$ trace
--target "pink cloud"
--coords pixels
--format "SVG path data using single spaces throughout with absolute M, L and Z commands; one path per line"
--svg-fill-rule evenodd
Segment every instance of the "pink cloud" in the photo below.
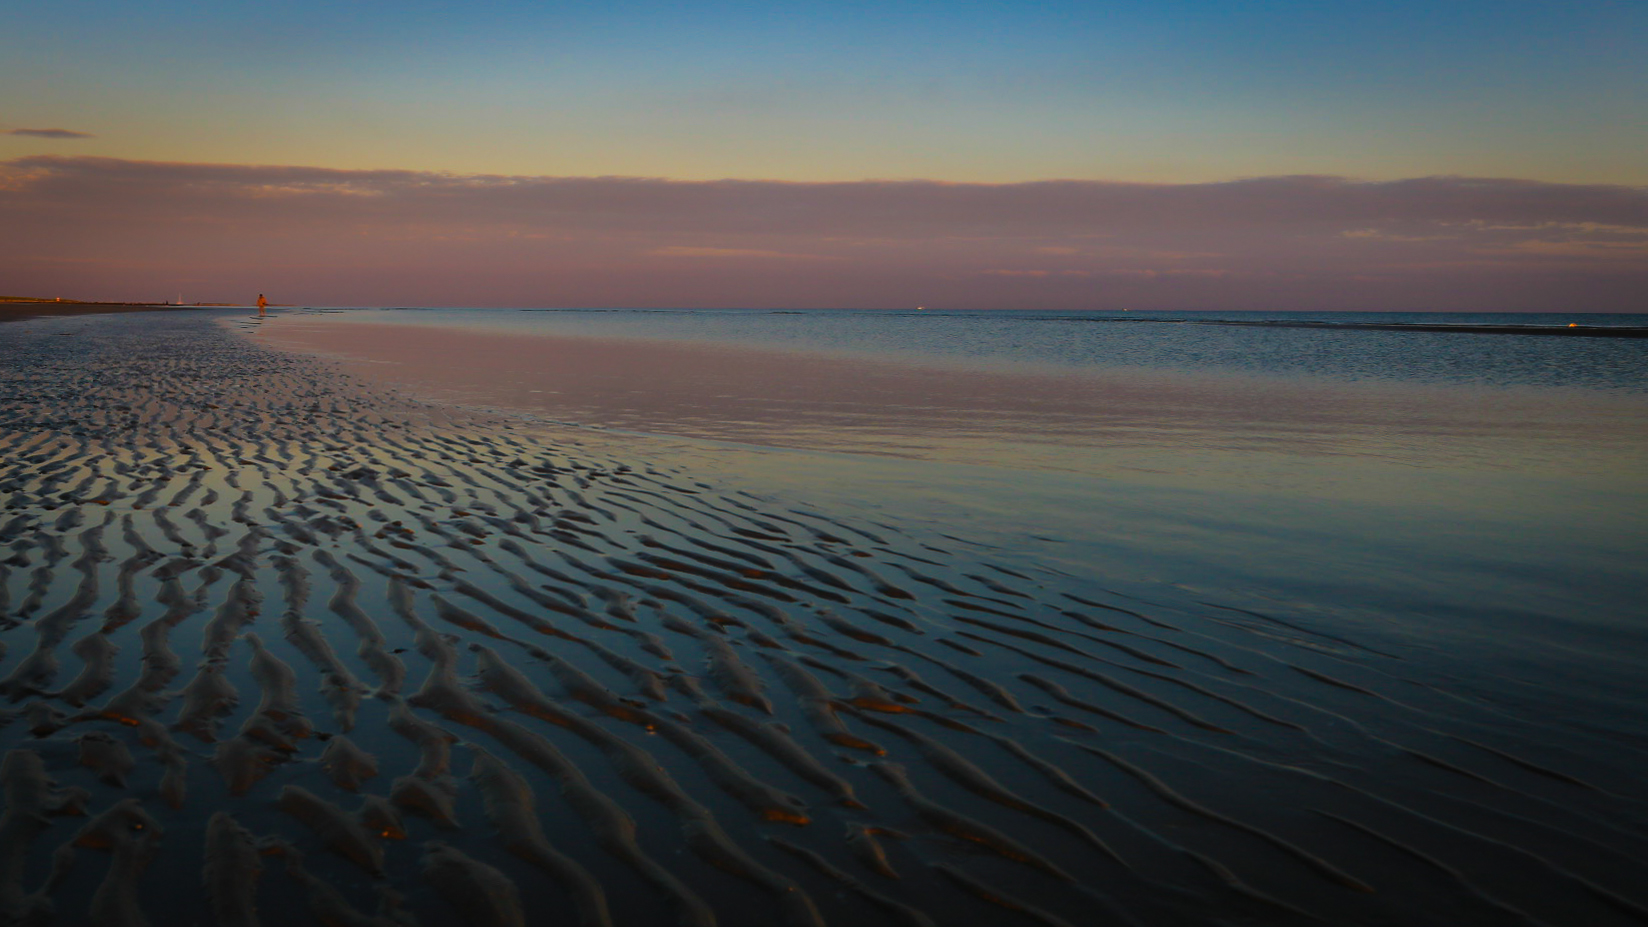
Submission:
M 1544 309 L 1640 310 L 1648 284 L 1648 189 L 1448 176 L 1373 183 L 1313 175 L 1182 185 L 1071 181 L 989 184 L 900 181 L 813 183 L 736 180 L 689 182 L 647 178 L 460 175 L 403 171 L 167 163 L 41 156 L 0 162 L 0 268 L 10 289 L 104 297 L 175 291 L 169 280 L 205 280 L 202 299 L 277 289 L 283 301 L 340 304 L 507 305 L 942 306 L 1019 308 Z

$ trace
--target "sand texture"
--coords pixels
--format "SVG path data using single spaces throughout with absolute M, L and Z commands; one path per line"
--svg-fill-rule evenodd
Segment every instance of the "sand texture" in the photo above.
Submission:
M 152 312 L 167 308 L 163 305 L 135 303 L 67 301 L 62 302 L 41 300 L 0 298 L 0 322 L 19 321 L 40 317 L 110 314 L 134 312 Z M 179 307 L 172 307 L 173 311 L 195 309 L 196 307 Z
M 1539 681 L 1516 680 L 1501 693 L 1459 689 L 1332 631 L 1211 602 L 1194 610 L 1123 598 L 1068 572 L 1011 567 L 969 541 L 751 495 L 604 438 L 421 403 L 352 382 L 321 361 L 262 348 L 203 316 L 161 314 L 37 321 L 0 328 L 0 784 L 0 924 L 727 925 L 1627 924 L 1648 922 L 1648 818 L 1630 771 L 1643 769 L 1644 744 L 1591 717 L 1531 720 L 1516 709 Z

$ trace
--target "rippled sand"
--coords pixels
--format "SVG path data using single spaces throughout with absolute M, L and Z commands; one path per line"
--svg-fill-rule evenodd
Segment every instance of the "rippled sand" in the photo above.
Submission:
M 0 920 L 11 923 L 651 924 L 1618 924 L 1648 922 L 1648 838 L 1639 781 L 1646 744 L 1603 720 L 1530 721 L 1493 693 L 1414 673 L 1397 657 L 1283 618 L 1208 603 L 1191 611 L 1127 599 L 1063 571 L 1008 568 L 976 544 L 758 498 L 609 443 L 596 451 L 573 429 L 542 429 L 375 393 L 317 361 L 262 349 L 200 317 L 139 316 L 0 326 L 0 695 L 6 698 L 0 827 Z

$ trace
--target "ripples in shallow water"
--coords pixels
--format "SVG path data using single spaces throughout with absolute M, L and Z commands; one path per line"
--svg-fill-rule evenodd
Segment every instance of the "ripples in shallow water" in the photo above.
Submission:
M 1235 919 L 1280 924 L 1634 923 L 1644 918 L 1641 804 L 1630 798 L 1645 746 L 1641 697 L 1606 706 L 1567 679 L 1496 674 L 1339 625 L 1307 606 L 1226 601 L 1183 586 L 1111 588 L 1102 562 L 1082 569 L 873 513 L 762 496 L 683 465 L 664 445 L 451 410 L 361 386 L 308 359 L 266 351 L 184 316 L 17 325 L 0 330 L 0 482 L 6 501 L 0 528 L 0 692 L 12 701 L 4 744 L 0 903 L 11 920 L 289 922 L 516 924 L 527 916 L 602 923 L 1181 924 Z

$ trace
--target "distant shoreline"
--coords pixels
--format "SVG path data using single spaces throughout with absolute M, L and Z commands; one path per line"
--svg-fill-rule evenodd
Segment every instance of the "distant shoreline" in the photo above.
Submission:
M 237 308 L 239 304 L 217 303 L 200 303 L 188 305 L 165 303 L 146 303 L 107 301 L 62 300 L 28 297 L 0 297 L 0 322 L 13 321 L 42 317 L 123 312 L 224 308 Z

